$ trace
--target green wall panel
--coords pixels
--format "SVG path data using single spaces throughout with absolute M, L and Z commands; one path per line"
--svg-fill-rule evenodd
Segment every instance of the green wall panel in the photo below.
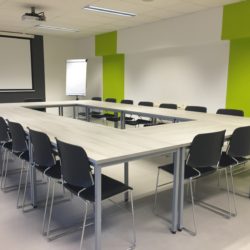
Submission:
M 100 56 L 111 55 L 116 54 L 117 48 L 117 33 L 115 30 L 114 32 L 104 33 L 105 34 L 96 35 L 95 40 L 95 52 L 96 56 Z
M 250 37 L 250 28 L 249 30 L 250 24 L 250 1 L 245 1 L 243 2 L 237 3 L 224 6 L 223 17 L 222 39 L 227 40 L 237 39 L 242 38 Z
M 119 54 L 115 55 L 103 56 L 103 97 L 104 99 L 110 97 L 116 98 L 118 102 L 124 99 L 124 55 L 123 54 Z
M 250 116 L 250 38 L 242 39 L 232 40 L 230 44 L 230 56 L 228 74 L 227 98 L 226 103 L 226 107 L 229 108 L 243 109 L 245 113 L 245 116 Z
M 117 31 L 111 32 L 95 36 L 95 50 L 96 56 L 103 56 L 103 99 L 110 97 L 111 98 L 116 98 L 118 102 L 124 98 L 124 54 L 117 54 Z

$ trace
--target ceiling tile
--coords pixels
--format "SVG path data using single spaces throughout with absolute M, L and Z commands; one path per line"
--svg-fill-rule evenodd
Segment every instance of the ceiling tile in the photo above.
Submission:
M 193 12 L 199 11 L 213 7 L 238 2 L 237 0 L 155 0 L 151 1 L 135 0 L 75 0 L 71 1 L 53 0 L 0 0 L 0 30 L 5 30 L 21 32 L 27 32 L 27 30 L 35 34 L 51 34 L 74 38 L 77 37 L 86 36 L 98 33 L 103 33 L 108 31 L 121 29 L 140 25 Z M 40 12 L 44 11 L 47 19 L 46 24 L 56 26 L 80 29 L 80 32 L 74 33 L 59 32 L 46 30 L 41 31 L 33 26 L 37 23 L 31 22 L 27 22 L 21 21 L 21 17 L 24 13 L 29 12 L 31 6 L 36 7 L 36 11 Z M 124 17 L 99 13 L 83 10 L 83 7 L 89 4 L 104 7 L 115 9 L 128 12 L 134 12 L 138 15 L 134 17 Z

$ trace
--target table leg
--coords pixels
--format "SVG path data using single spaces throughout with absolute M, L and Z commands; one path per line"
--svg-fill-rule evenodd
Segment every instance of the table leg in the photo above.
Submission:
M 125 112 L 122 111 L 120 114 L 121 118 L 120 117 L 121 123 L 121 129 L 125 129 Z
M 102 210 L 101 201 L 101 167 L 97 166 L 95 166 L 95 171 L 94 169 L 95 175 L 95 250 L 101 250 L 101 236 L 102 217 L 102 213 L 101 208 Z
M 172 233 L 176 233 L 177 229 L 178 217 L 179 210 L 178 212 L 179 189 L 179 172 L 180 154 L 180 149 L 179 149 L 173 154 L 174 166 L 174 176 L 173 187 L 173 191 L 172 210 L 172 222 L 171 231 Z
M 179 231 L 181 231 L 183 228 L 183 215 L 184 197 L 184 181 L 185 163 L 185 148 L 181 148 L 180 151 L 180 160 L 179 165 L 180 163 L 179 172 L 179 194 L 178 211 L 179 209 L 178 218 L 178 226 L 177 226 Z
M 33 207 L 35 208 L 37 205 L 37 198 L 36 181 L 36 172 L 33 166 L 32 167 L 33 158 L 32 151 L 32 147 L 30 138 L 30 136 L 28 140 L 29 146 L 28 144 L 29 152 L 29 159 L 30 175 L 30 182 L 31 198 L 31 202 Z
M 59 116 L 63 116 L 63 106 L 59 106 L 58 109 L 59 107 Z
M 86 117 L 86 121 L 88 121 L 89 123 L 90 119 L 90 108 L 86 106 L 85 109 Z
M 129 185 L 129 164 L 130 163 L 126 162 L 124 164 L 124 183 L 127 185 Z M 128 195 L 127 191 L 124 195 L 124 201 L 127 202 L 128 200 Z
M 75 106 L 73 106 L 73 118 L 76 119 L 77 109 L 77 107 Z
M 117 128 L 118 128 L 118 121 L 117 121 L 114 123 L 114 127 Z M 118 112 L 114 112 L 114 117 L 117 118 L 118 116 Z

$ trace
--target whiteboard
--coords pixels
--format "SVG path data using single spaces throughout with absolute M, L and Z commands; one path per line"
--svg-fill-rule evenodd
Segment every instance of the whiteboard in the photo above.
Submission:
M 0 90 L 23 90 L 32 89 L 32 79 L 31 60 L 31 56 L 30 39 L 20 38 L 0 37 Z
M 87 64 L 87 60 L 85 59 L 72 59 L 66 61 L 66 95 L 72 96 L 70 95 L 80 96 L 78 95 L 85 96 L 86 94 L 86 80 Z

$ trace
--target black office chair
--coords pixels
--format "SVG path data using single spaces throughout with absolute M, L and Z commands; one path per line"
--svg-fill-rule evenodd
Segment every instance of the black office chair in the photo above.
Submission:
M 64 187 L 72 193 L 77 196 L 83 199 L 85 206 L 85 210 L 84 214 L 82 234 L 81 238 L 80 249 L 82 249 L 83 244 L 83 240 L 89 203 L 95 203 L 95 191 L 94 176 L 91 171 L 90 163 L 89 162 L 88 157 L 84 149 L 78 146 L 72 145 L 64 142 L 57 139 L 57 144 L 59 155 L 61 160 L 62 172 Z M 129 192 L 131 196 L 131 204 L 133 227 L 133 248 L 136 242 L 134 224 L 134 214 L 132 192 L 132 188 L 122 183 L 107 176 L 102 175 L 102 200 L 104 200 L 121 193 L 125 192 Z M 48 226 L 48 232 L 50 229 L 50 223 Z M 52 205 L 51 207 L 50 215 L 52 212 Z M 53 199 L 52 202 L 53 205 Z
M 24 102 L 43 102 L 44 100 L 40 98 L 27 98 L 29 99 L 25 99 Z M 46 112 L 46 108 L 31 108 L 31 109 L 43 112 Z
M 235 198 L 235 188 L 233 176 L 233 169 L 244 164 L 249 160 L 250 152 L 250 126 L 245 126 L 247 127 L 240 127 L 234 130 L 234 131 L 229 141 L 226 151 L 222 153 L 221 160 L 220 158 L 219 168 L 223 168 L 231 170 L 230 171 L 231 180 L 232 186 L 233 199 L 234 205 L 235 215 L 237 215 L 236 203 Z
M 172 109 L 176 109 L 178 108 L 177 105 L 178 104 L 166 103 L 161 103 L 159 106 L 159 108 Z M 161 120 L 155 124 L 153 125 L 162 125 L 167 124 L 163 121 Z M 176 120 L 175 118 L 171 120 L 171 122 L 175 122 Z
M 92 97 L 91 100 L 98 101 L 102 101 L 102 98 L 100 97 Z M 78 116 L 86 117 L 86 112 L 80 112 L 79 111 Z M 97 111 L 92 111 L 90 115 L 93 114 L 101 114 L 101 112 Z
M 26 134 L 21 124 L 14 122 L 8 121 L 9 128 L 12 140 L 12 153 L 20 159 L 22 163 L 19 181 L 18 189 L 17 208 L 20 208 L 19 204 L 20 192 L 22 180 L 23 172 L 25 168 L 25 164 L 29 164 L 29 157 L 28 142 Z M 5 189 L 5 182 L 8 170 L 8 165 L 6 165 L 3 189 Z
M 146 119 L 144 118 L 140 117 L 137 119 L 132 120 L 128 120 L 126 121 L 125 119 L 125 124 L 131 125 L 133 126 L 137 126 L 141 124 L 144 125 L 148 124 L 146 125 L 152 124 L 152 119 L 148 120 L 150 119 Z M 146 101 L 142 101 L 137 104 L 140 106 L 154 107 L 153 106 L 153 102 Z
M 243 110 L 231 109 L 218 109 L 216 113 L 216 114 L 229 115 L 235 116 L 239 116 L 243 117 L 244 116 L 244 112 Z
M 107 117 L 106 120 L 108 121 L 115 122 L 115 123 L 120 121 L 121 117 L 119 116 L 115 117 L 117 116 L 109 116 L 111 117 Z M 120 103 L 122 104 L 126 104 L 133 105 L 133 100 L 126 99 L 122 99 Z M 132 120 L 133 118 L 131 116 L 127 116 L 126 115 L 125 120 L 129 121 L 127 120 Z
M 53 188 L 51 200 L 54 200 L 54 193 L 55 183 L 57 182 L 62 185 L 61 178 L 61 170 L 60 161 L 56 159 L 56 152 L 53 148 L 49 138 L 45 133 L 33 130 L 28 127 L 31 146 L 32 162 L 32 167 L 39 171 L 48 177 L 48 182 L 46 200 L 44 213 L 42 229 L 42 233 L 45 234 L 45 223 L 47 212 L 48 203 L 50 192 L 51 181 L 53 181 Z M 27 172 L 25 182 L 24 194 L 23 201 L 23 208 L 24 208 L 26 196 L 26 192 L 28 180 L 28 170 Z M 49 237 L 49 233 L 47 231 L 47 237 Z
M 204 175 L 208 174 L 213 173 L 217 170 L 221 155 L 222 146 L 224 141 L 225 131 L 218 131 L 220 132 L 209 133 L 196 135 L 191 143 L 190 150 L 187 157 L 185 164 L 185 168 L 184 179 L 189 181 L 191 198 L 192 204 L 193 217 L 194 227 L 194 234 L 198 233 L 197 232 L 195 217 L 194 206 L 194 202 L 192 182 L 196 179 Z M 173 175 L 174 173 L 174 164 L 169 164 L 158 167 L 158 172 L 156 184 L 154 209 L 156 209 L 158 189 L 160 187 L 167 184 L 172 183 L 172 181 L 168 183 L 160 184 L 159 186 L 159 179 L 160 169 Z
M 206 113 L 207 112 L 207 108 L 202 106 L 186 106 L 185 110 L 188 111 L 199 112 Z
M 115 117 L 115 114 L 113 113 L 104 113 L 104 118 L 106 118 L 106 119 L 111 117 Z M 118 101 L 114 98 L 106 98 L 105 101 L 106 102 L 116 103 Z
M 105 118 L 109 116 L 113 116 L 111 115 L 115 116 L 112 114 L 104 113 L 100 112 L 96 113 L 91 112 L 91 117 L 97 119 L 101 119 Z M 109 102 L 116 103 L 116 99 L 114 98 L 107 98 L 106 97 L 105 102 Z
M 1 189 L 3 189 L 4 179 L 6 166 L 8 165 L 9 154 L 12 150 L 12 141 L 11 139 L 8 125 L 3 117 L 0 117 L 0 146 L 3 153 L 1 168 Z
M 177 104 L 167 103 L 161 103 L 159 106 L 159 108 L 173 109 L 177 109 Z

